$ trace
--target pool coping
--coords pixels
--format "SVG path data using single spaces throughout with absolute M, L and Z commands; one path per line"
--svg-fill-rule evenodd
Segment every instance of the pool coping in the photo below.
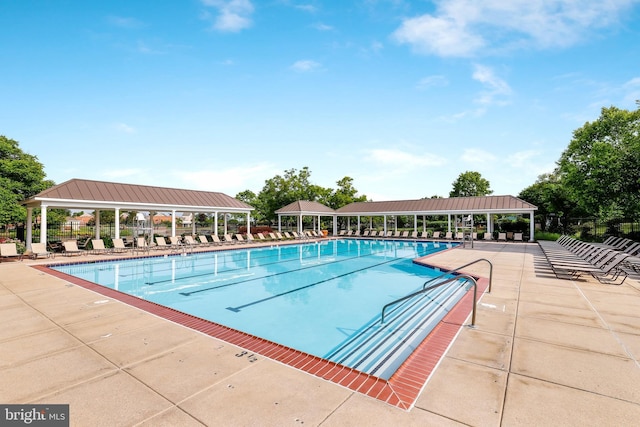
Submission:
M 33 265 L 32 268 L 114 299 L 162 318 L 231 344 L 344 387 L 401 409 L 410 410 L 435 369 L 470 315 L 473 304 L 473 293 L 470 289 L 463 297 L 418 346 L 389 379 L 385 380 L 289 347 L 191 315 L 82 279 L 54 270 L 50 267 L 62 265 L 60 263 L 41 265 Z M 474 275 L 477 280 L 478 300 L 489 286 L 488 279 Z M 434 254 L 412 260 L 427 268 L 447 270 L 428 263 L 424 261 Z M 70 262 L 63 264 L 83 264 L 87 261 Z M 228 250 L 244 249 L 245 247 L 228 248 Z M 114 261 L 104 259 L 93 262 Z

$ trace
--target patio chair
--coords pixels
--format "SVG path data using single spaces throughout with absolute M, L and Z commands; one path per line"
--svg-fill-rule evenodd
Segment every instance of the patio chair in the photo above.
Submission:
M 409 236 L 409 232 L 407 231 L 403 231 L 401 237 L 404 238 L 408 238 Z
M 32 259 L 36 259 L 41 256 L 42 256 L 46 258 L 55 258 L 55 253 L 47 250 L 46 244 L 44 243 L 32 243 L 31 246 L 31 252 L 29 256 Z
M 217 235 L 213 234 L 211 236 L 212 240 L 212 244 L 215 245 L 222 245 L 223 243 L 219 238 Z
M 484 240 L 485 240 L 489 241 L 493 239 L 492 233 L 486 232 L 484 234 Z
M 202 243 L 200 243 L 195 240 L 193 236 L 189 235 L 185 235 L 184 238 L 184 242 L 188 245 L 194 247 L 192 246 L 197 246 Z
M 223 237 L 223 242 L 227 244 L 234 244 L 237 242 L 235 241 L 234 241 L 230 234 L 224 234 Z
M 456 232 L 455 235 L 455 239 L 460 240 L 464 240 L 464 232 Z
M 432 236 L 434 240 L 435 239 L 440 239 L 441 237 L 441 232 L 439 231 L 434 231 Z
M 62 254 L 65 256 L 82 255 L 86 253 L 87 252 L 86 250 L 82 250 L 78 248 L 77 241 L 73 240 L 69 241 L 67 241 L 63 242 L 63 244 L 64 249 Z
M 370 237 L 376 237 L 378 232 L 376 231 L 378 230 L 371 230 L 369 234 Z
M 22 262 L 23 254 L 18 253 L 17 246 L 15 242 L 11 242 L 9 243 L 4 243 L 0 244 L 0 258 L 5 258 L 9 259 L 12 258 L 16 258 Z
M 170 244 L 171 245 L 173 249 L 179 249 L 184 246 L 183 245 L 179 237 L 177 236 L 169 236 Z
M 247 242 L 240 233 L 236 233 L 238 234 L 235 234 L 236 239 L 238 243 L 247 243 Z
M 265 241 L 267 240 L 264 235 L 264 234 L 260 232 L 261 233 L 257 233 L 258 239 L 261 241 Z
M 523 233 L 520 233 L 516 232 L 515 234 L 514 232 L 513 238 L 514 242 L 523 242 Z
M 448 232 L 450 231 L 446 232 L 444 239 L 449 240 L 450 240 L 454 237 L 453 236 L 452 232 Z
M 499 232 L 497 241 L 507 241 L 507 234 L 505 233 L 500 233 Z
M 166 250 L 171 249 L 171 245 L 167 244 L 166 239 L 164 236 L 156 236 L 155 238 L 156 244 L 155 248 L 159 250 Z
M 106 254 L 110 252 L 110 250 L 105 247 L 104 240 L 102 239 L 92 239 L 92 248 L 91 253 L 94 254 Z
M 420 237 L 426 239 L 430 238 L 429 237 L 429 232 L 427 231 L 422 231 Z
M 209 246 L 214 242 L 210 242 L 207 237 L 207 236 L 202 234 L 197 236 L 198 238 L 198 243 L 202 246 Z
M 116 253 L 120 254 L 125 253 L 130 250 L 130 248 L 126 246 L 123 239 L 121 238 L 115 238 L 111 240 L 113 244 L 112 253 Z

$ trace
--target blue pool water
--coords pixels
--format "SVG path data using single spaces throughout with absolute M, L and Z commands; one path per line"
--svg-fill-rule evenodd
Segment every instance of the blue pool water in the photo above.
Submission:
M 390 376 L 416 345 L 461 297 L 464 291 L 436 289 L 419 302 L 412 301 L 390 310 L 389 321 L 380 325 L 380 311 L 385 304 L 420 289 L 425 281 L 442 273 L 413 263 L 413 259 L 448 248 L 451 244 L 428 242 L 344 239 L 301 244 L 229 250 L 51 267 L 56 270 L 260 337 L 382 377 Z M 427 312 L 423 311 L 424 301 L 435 301 Z

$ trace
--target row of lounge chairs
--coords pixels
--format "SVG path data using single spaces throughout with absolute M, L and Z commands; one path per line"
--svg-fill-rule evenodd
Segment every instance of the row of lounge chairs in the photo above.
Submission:
M 346 237 L 377 237 L 392 238 L 433 239 L 456 240 L 462 240 L 466 237 L 464 232 L 447 232 L 443 233 L 438 231 L 432 233 L 425 231 L 419 233 L 416 231 L 409 233 L 409 231 L 386 231 L 388 232 L 373 230 L 365 230 L 361 234 L 359 230 L 342 230 L 339 234 L 339 236 Z M 511 239 L 514 241 L 523 241 L 523 233 L 512 233 L 513 235 Z M 497 241 L 507 241 L 510 237 L 505 233 L 499 233 Z M 491 233 L 484 233 L 484 240 L 493 240 Z M 474 240 L 478 240 L 478 232 L 473 232 L 470 237 Z
M 584 242 L 568 236 L 562 236 L 556 241 L 538 241 L 556 277 L 561 278 L 577 278 L 586 274 L 590 275 L 602 283 L 620 285 L 625 281 L 631 271 L 640 271 L 640 259 L 636 256 L 640 247 L 636 246 L 631 252 L 613 248 L 607 245 Z

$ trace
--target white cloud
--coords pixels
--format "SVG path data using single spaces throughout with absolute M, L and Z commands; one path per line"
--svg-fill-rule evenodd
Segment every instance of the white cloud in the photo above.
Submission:
M 182 170 L 175 170 L 170 173 L 173 182 L 179 182 L 181 187 L 199 190 L 214 191 L 222 192 L 233 197 L 239 192 L 249 189 L 257 193 L 261 190 L 264 185 L 265 177 L 271 177 L 282 172 L 270 163 L 260 163 L 258 164 L 248 164 L 236 167 L 232 167 L 224 169 Z
M 494 71 L 490 68 L 482 65 L 475 65 L 475 68 L 472 77 L 475 80 L 481 83 L 485 86 L 486 90 L 482 92 L 476 99 L 476 102 L 483 105 L 488 105 L 496 103 L 496 99 L 510 95 L 512 91 L 509 85 L 503 80 L 495 75 Z M 503 105 L 504 101 L 499 102 Z
M 314 71 L 320 68 L 321 64 L 315 61 L 311 60 L 299 60 L 294 63 L 291 67 L 293 70 L 300 72 L 309 72 Z
M 399 169 L 406 171 L 410 169 L 428 166 L 441 166 L 447 161 L 439 156 L 427 153 L 417 153 L 404 151 L 397 149 L 373 149 L 366 152 L 365 159 L 370 162 L 385 166 L 393 166 L 395 171 Z
M 132 29 L 136 28 L 140 28 L 144 26 L 143 22 L 135 18 L 110 15 L 107 18 L 107 22 L 112 25 L 123 28 Z
M 332 31 L 334 28 L 331 26 L 327 25 L 323 23 L 316 23 L 312 25 L 312 27 L 320 31 Z
M 433 75 L 422 78 L 418 83 L 416 87 L 420 90 L 425 90 L 431 87 L 438 87 L 447 86 L 449 82 L 447 78 L 441 75 Z
M 238 32 L 252 26 L 252 16 L 254 11 L 254 7 L 250 0 L 201 0 L 205 6 L 214 8 L 217 12 L 213 19 L 207 12 L 202 17 L 213 21 L 213 29 L 224 32 Z
M 497 160 L 497 157 L 491 153 L 480 149 L 468 148 L 470 149 L 464 149 L 461 156 L 462 161 L 470 164 L 485 165 L 493 163 Z
M 435 13 L 405 19 L 392 36 L 397 42 L 411 45 L 416 52 L 441 56 L 469 57 L 479 53 L 527 47 L 540 48 L 566 47 L 576 44 L 587 37 L 594 31 L 616 25 L 626 11 L 638 0 L 619 0 L 583 2 L 572 0 L 487 0 L 480 2 L 476 0 L 437 0 Z
M 117 131 L 129 134 L 132 134 L 136 132 L 135 128 L 124 123 L 115 123 L 113 127 Z

